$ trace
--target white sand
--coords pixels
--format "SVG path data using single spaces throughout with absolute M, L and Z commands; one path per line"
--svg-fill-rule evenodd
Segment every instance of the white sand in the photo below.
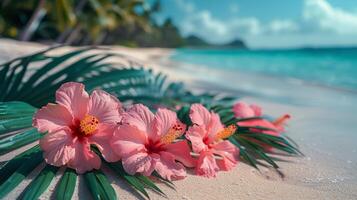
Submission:
M 114 47 L 115 51 L 137 58 L 142 63 L 148 66 L 154 67 L 156 71 L 164 71 L 171 80 L 184 80 L 191 88 L 198 90 L 223 91 L 237 95 L 244 96 L 242 100 L 262 105 L 266 113 L 276 116 L 289 112 L 293 117 L 289 124 L 288 131 L 289 135 L 299 143 L 306 157 L 302 158 L 288 158 L 289 162 L 280 162 L 281 171 L 285 174 L 285 178 L 281 178 L 271 170 L 262 168 L 260 173 L 242 162 L 233 171 L 220 173 L 216 179 L 206 179 L 189 174 L 185 180 L 175 182 L 177 192 L 164 185 L 160 185 L 170 199 L 308 199 L 357 199 L 357 147 L 355 143 L 357 137 L 355 125 L 357 121 L 357 106 L 353 103 L 357 101 L 357 94 L 304 83 L 293 79 L 284 79 L 268 76 L 244 73 L 231 73 L 213 70 L 207 71 L 202 67 L 170 62 L 166 57 L 173 51 L 162 49 L 132 49 L 121 47 Z M 0 40 L 0 62 L 45 48 L 45 46 L 32 43 L 20 43 L 9 40 Z M 141 197 L 132 195 L 132 190 L 112 175 L 108 178 L 113 181 L 113 185 L 120 199 L 136 199 Z M 88 199 L 88 193 L 80 178 L 75 193 L 75 198 Z M 14 191 L 8 195 L 8 199 L 15 199 L 19 193 L 40 170 L 36 171 Z M 48 191 L 40 199 L 48 199 L 62 172 L 60 172 Z M 7 160 L 28 147 L 28 146 L 0 157 L 0 161 Z M 152 199 L 163 199 L 158 194 L 150 193 Z

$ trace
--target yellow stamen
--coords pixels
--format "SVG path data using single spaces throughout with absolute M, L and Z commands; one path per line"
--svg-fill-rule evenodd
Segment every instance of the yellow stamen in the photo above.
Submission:
M 290 115 L 286 114 L 282 116 L 275 120 L 273 123 L 275 126 L 279 126 L 283 125 L 286 120 L 290 118 Z
M 98 128 L 99 120 L 95 117 L 91 115 L 86 115 L 80 122 L 80 128 L 81 132 L 85 135 L 90 135 L 94 133 L 97 129 Z
M 174 126 L 169 129 L 168 133 L 161 137 L 160 142 L 161 140 L 161 143 L 165 144 L 169 144 L 173 142 L 176 139 L 182 135 L 184 131 L 184 127 L 183 126 L 179 124 L 175 124 Z
M 229 137 L 234 134 L 237 128 L 235 124 L 234 126 L 233 124 L 225 128 L 216 135 L 216 140 L 224 139 Z

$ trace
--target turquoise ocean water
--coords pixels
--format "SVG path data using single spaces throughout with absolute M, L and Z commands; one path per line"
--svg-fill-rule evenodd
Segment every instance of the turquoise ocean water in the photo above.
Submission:
M 208 68 L 213 68 L 225 70 L 260 73 L 271 75 L 296 78 L 309 82 L 337 88 L 346 89 L 357 91 L 357 48 L 339 48 L 309 49 L 282 50 L 239 50 L 229 49 L 219 50 L 207 49 L 203 50 L 195 49 L 178 49 L 171 58 L 175 61 L 179 61 L 194 64 L 202 65 Z

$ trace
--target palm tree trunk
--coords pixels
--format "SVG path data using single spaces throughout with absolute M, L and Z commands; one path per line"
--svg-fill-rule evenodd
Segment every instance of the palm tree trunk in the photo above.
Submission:
M 99 35 L 97 38 L 96 40 L 95 38 L 94 45 L 99 45 L 103 44 L 103 41 L 104 43 L 106 37 L 107 37 L 108 32 L 107 30 L 103 30 Z
M 57 37 L 56 42 L 57 43 L 63 43 L 67 37 L 73 30 L 72 28 L 67 28 Z
M 79 34 L 81 30 L 81 26 L 78 22 L 77 25 L 75 27 L 71 32 L 67 38 L 64 44 L 69 45 L 73 44 L 73 42 L 77 39 Z
M 71 32 L 73 32 L 73 28 L 67 28 L 57 37 L 56 42 L 59 43 L 63 43 Z M 83 8 L 86 4 L 88 0 L 80 0 L 78 4 L 76 6 L 74 12 L 77 17 L 80 15 L 83 9 Z
M 82 45 L 90 45 L 91 43 L 91 38 L 89 34 L 87 33 L 88 34 L 84 35 L 84 39 L 81 44 Z
M 35 10 L 30 19 L 26 25 L 24 29 L 21 33 L 19 37 L 19 40 L 23 41 L 27 41 L 30 40 L 33 34 L 37 29 L 41 21 L 46 14 L 46 9 L 44 8 L 46 1 L 47 0 L 39 0 L 39 2 Z

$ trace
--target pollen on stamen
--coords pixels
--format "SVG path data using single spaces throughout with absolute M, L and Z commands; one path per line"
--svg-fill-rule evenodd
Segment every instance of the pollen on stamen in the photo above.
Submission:
M 90 135 L 94 133 L 97 129 L 98 128 L 99 120 L 95 117 L 91 115 L 86 115 L 80 122 L 80 128 L 81 132 L 85 135 Z
M 169 130 L 167 134 L 166 134 L 160 139 L 161 143 L 165 144 L 169 144 L 173 142 L 176 139 L 182 135 L 184 131 L 184 127 L 183 126 L 179 124 L 176 124 L 172 126 Z
M 229 137 L 234 134 L 237 128 L 237 126 L 232 124 L 225 128 L 216 135 L 216 140 L 225 139 Z

